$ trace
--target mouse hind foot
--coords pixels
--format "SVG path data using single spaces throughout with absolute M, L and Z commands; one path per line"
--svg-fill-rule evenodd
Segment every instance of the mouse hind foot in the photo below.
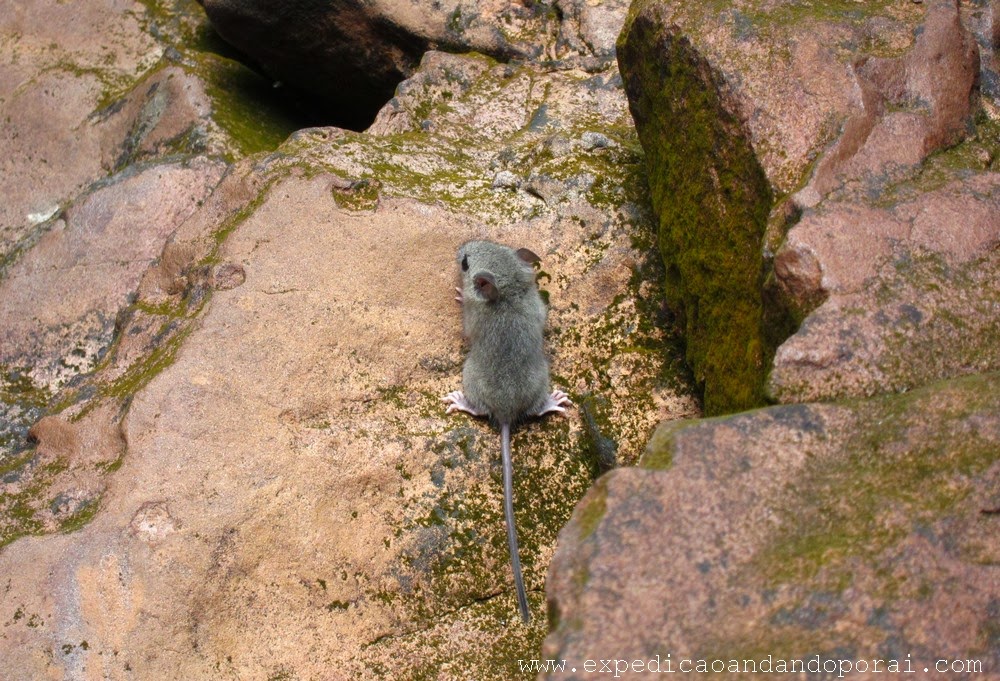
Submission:
M 452 391 L 443 397 L 441 400 L 449 405 L 446 409 L 446 415 L 456 411 L 463 411 L 468 413 L 473 416 L 484 416 L 487 414 L 473 406 L 464 395 L 462 391 Z
M 572 402 L 567 394 L 559 390 L 554 390 L 539 407 L 529 415 L 539 417 L 551 412 L 564 413 L 566 406 L 572 406 Z

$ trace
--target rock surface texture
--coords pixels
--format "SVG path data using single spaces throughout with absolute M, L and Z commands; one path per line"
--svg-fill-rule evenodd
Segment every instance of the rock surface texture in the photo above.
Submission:
M 977 660 L 986 678 L 998 675 L 1000 381 L 996 60 L 996 3 L 638 3 L 628 11 L 624 1 L 241 3 L 204 0 L 220 34 L 252 58 L 256 71 L 238 63 L 194 0 L 163 4 L 92 0 L 85 5 L 0 1 L 0 134 L 3 140 L 0 221 L 0 679 L 511 679 L 534 674 L 533 658 L 564 659 L 586 676 L 586 659 L 717 658 Z M 521 625 L 508 571 L 497 433 L 481 420 L 445 415 L 441 396 L 459 387 L 464 348 L 454 291 L 459 243 L 485 237 L 539 253 L 553 382 L 576 402 L 570 414 L 527 424 L 514 434 L 516 512 L 533 623 Z M 314 124 L 278 80 L 336 109 L 341 127 Z M 705 410 L 720 415 L 776 400 L 768 409 L 697 421 L 703 393 Z
M 566 662 L 573 674 L 548 674 L 547 678 L 607 678 L 590 660 L 612 660 L 610 669 L 692 670 L 698 678 L 746 678 L 746 670 L 817 677 L 876 678 L 892 668 L 938 671 L 951 678 L 1000 678 L 1000 638 L 996 624 L 1000 593 L 998 398 L 1000 330 L 998 159 L 1000 140 L 996 91 L 996 3 L 724 3 L 725 7 L 651 1 L 634 4 L 619 43 L 620 67 L 647 160 L 667 275 L 667 296 L 680 310 L 694 376 L 704 388 L 706 412 L 723 413 L 775 400 L 781 405 L 711 419 L 660 424 L 637 468 L 613 470 L 593 485 L 562 532 L 546 585 L 553 624 L 542 657 Z
M 154 8 L 117 2 L 91 2 L 81 23 L 66 21 L 64 5 L 40 3 L 3 12 L 4 134 L 14 141 L 2 175 L 11 198 L 4 210 L 0 297 L 0 679 L 204 679 L 512 678 L 539 649 L 545 628 L 543 585 L 557 532 L 601 469 L 635 463 L 656 422 L 700 413 L 660 304 L 663 270 L 657 258 L 640 152 L 612 54 L 625 9 L 622 3 L 566 5 L 564 21 L 518 5 L 504 11 L 553 33 L 542 41 L 515 40 L 484 24 L 493 5 L 455 4 L 472 39 L 446 34 L 444 15 L 410 13 L 393 21 L 422 36 L 419 49 L 398 60 L 403 81 L 365 134 L 329 127 L 295 128 L 269 84 L 230 59 L 194 3 Z M 463 354 L 459 307 L 453 302 L 457 245 L 474 237 L 529 247 L 543 258 L 538 282 L 551 305 L 547 335 L 555 382 L 581 405 L 568 416 L 529 424 L 514 433 L 516 505 L 533 625 L 521 625 L 510 580 L 501 501 L 499 435 L 482 421 L 445 415 L 441 396 L 459 387 Z M 437 39 L 455 49 L 527 58 L 510 64 L 477 53 L 457 56 L 424 49 Z M 94 23 L 118 27 L 104 51 L 90 56 Z M 394 44 L 380 33 L 365 47 L 394 54 Z M 58 117 L 40 115 L 49 96 L 58 96 Z M 350 64 L 342 64 L 337 88 L 350 90 Z M 61 16 L 60 38 L 44 37 Z M 42 48 L 50 41 L 61 46 L 55 58 Z M 65 163 L 53 164 L 59 142 Z
M 665 670 L 669 655 L 676 673 L 684 659 L 692 671 L 705 662 L 719 674 L 696 677 L 745 678 L 745 661 L 776 672 L 796 660 L 816 664 L 857 679 L 858 661 L 880 660 L 883 674 L 893 658 L 919 672 L 943 660 L 975 660 L 986 678 L 995 678 L 1000 665 L 1000 648 L 996 621 L 1000 583 L 1000 546 L 996 516 L 982 511 L 995 509 L 1000 501 L 1000 375 L 984 374 L 931 385 L 910 393 L 842 404 L 782 405 L 726 418 L 660 426 L 637 469 L 618 469 L 603 477 L 589 492 L 562 533 L 547 583 L 556 624 L 543 649 L 543 658 L 564 660 L 579 672 L 567 678 L 600 678 L 584 672 L 585 660 L 660 661 Z
M 390 98 L 399 82 L 413 74 L 426 50 L 475 51 L 501 60 L 529 59 L 559 62 L 563 67 L 572 65 L 596 72 L 605 70 L 614 60 L 614 45 L 628 4 L 623 0 L 592 2 L 573 0 L 555 6 L 547 3 L 450 0 L 426 4 L 378 0 L 368 3 L 357 0 L 317 3 L 310 0 L 262 0 L 251 2 L 232 0 L 199 0 L 219 33 L 279 81 L 293 85 L 324 102 L 329 113 L 351 129 L 365 129 L 384 102 Z
M 717 414 L 763 404 L 768 398 L 784 402 L 874 393 L 873 384 L 887 380 L 890 388 L 919 384 L 926 374 L 906 375 L 906 348 L 844 349 L 840 336 L 864 334 L 848 315 L 840 315 L 841 330 L 801 322 L 819 306 L 842 309 L 852 306 L 845 298 L 895 275 L 894 261 L 935 256 L 956 267 L 993 255 L 1000 236 L 1000 217 L 994 192 L 997 139 L 996 101 L 978 87 L 990 79 L 994 43 L 985 40 L 983 59 L 971 26 L 982 34 L 984 9 L 944 1 L 847 10 L 818 6 L 810 10 L 783 3 L 768 7 L 735 3 L 722 13 L 703 11 L 692 3 L 637 3 L 620 43 L 621 68 L 651 171 L 653 201 L 660 218 L 660 240 L 668 270 L 668 296 L 681 311 L 693 371 L 704 388 L 706 411 Z M 957 324 L 974 323 L 979 307 L 958 303 L 952 310 Z M 789 348 L 775 351 L 797 327 Z M 867 309 L 892 318 L 894 310 Z

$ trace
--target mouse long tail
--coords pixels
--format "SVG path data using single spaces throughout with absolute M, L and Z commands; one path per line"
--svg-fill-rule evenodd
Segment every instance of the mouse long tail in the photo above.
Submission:
M 525 623 L 530 622 L 530 617 L 519 556 L 518 545 L 513 506 L 513 466 L 512 468 L 510 425 L 505 423 L 501 427 L 501 442 L 503 469 L 504 497 L 504 505 L 511 565 L 515 584 L 520 612 Z

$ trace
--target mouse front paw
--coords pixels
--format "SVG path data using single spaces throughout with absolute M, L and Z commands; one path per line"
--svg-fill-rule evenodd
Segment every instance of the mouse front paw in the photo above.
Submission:
M 441 400 L 449 405 L 446 409 L 446 414 L 450 414 L 454 411 L 463 411 L 475 416 L 484 416 L 485 414 L 473 406 L 465 397 L 462 391 L 452 391 L 443 397 Z

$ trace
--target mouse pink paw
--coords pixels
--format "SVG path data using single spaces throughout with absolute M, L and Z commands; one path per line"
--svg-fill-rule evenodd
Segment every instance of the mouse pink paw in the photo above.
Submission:
M 567 394 L 559 390 L 555 390 L 547 397 L 545 401 L 533 415 L 540 416 L 552 412 L 565 413 L 565 406 L 572 406 L 572 402 Z
M 463 411 L 475 416 L 483 416 L 484 413 L 475 408 L 465 397 L 461 391 L 452 391 L 442 398 L 443 402 L 448 403 L 446 410 L 446 414 L 450 414 L 454 411 Z

